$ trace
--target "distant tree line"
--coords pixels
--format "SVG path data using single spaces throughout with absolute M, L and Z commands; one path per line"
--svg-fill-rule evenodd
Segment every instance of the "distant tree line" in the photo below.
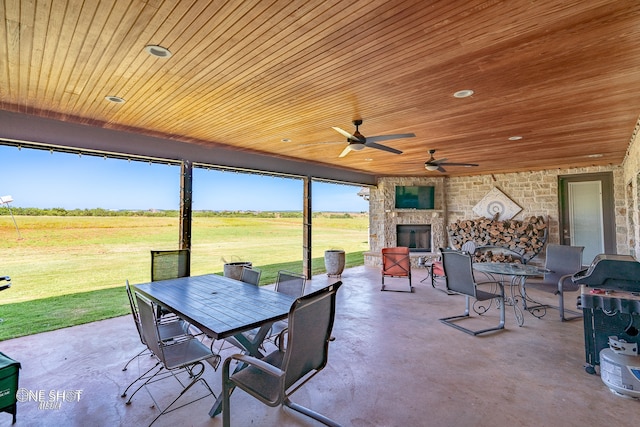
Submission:
M 0 208 L 0 215 L 8 215 L 12 214 L 18 216 L 88 216 L 105 217 L 109 216 L 146 217 L 179 217 L 179 210 L 110 210 L 101 208 L 83 209 L 45 208 L 47 209 L 12 207 L 10 211 L 8 207 L 4 206 Z M 302 212 L 298 211 L 242 211 L 224 210 L 220 211 L 206 210 L 204 211 L 193 211 L 193 217 L 236 217 L 259 218 L 302 218 Z M 314 212 L 313 217 L 346 218 L 352 218 L 352 214 L 348 213 L 318 212 Z

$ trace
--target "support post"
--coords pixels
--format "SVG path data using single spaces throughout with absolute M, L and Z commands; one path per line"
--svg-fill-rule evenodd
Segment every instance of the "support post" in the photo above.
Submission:
M 303 178 L 303 184 L 304 188 L 303 193 L 303 273 L 307 279 L 311 279 L 312 275 L 312 192 L 311 188 L 312 182 L 311 178 L 307 176 L 308 177 Z
M 180 182 L 180 224 L 179 249 L 191 249 L 192 214 L 192 193 L 193 173 L 191 160 L 183 160 L 181 165 Z

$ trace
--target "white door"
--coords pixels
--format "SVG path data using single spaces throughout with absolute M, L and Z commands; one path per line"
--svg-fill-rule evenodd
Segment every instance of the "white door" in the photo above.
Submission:
M 583 258 L 583 265 L 589 265 L 596 255 L 604 253 L 615 254 L 615 230 L 613 209 L 613 187 L 611 174 L 597 174 L 572 175 L 560 177 L 561 221 L 561 244 L 584 247 Z
M 583 182 L 568 182 L 568 204 L 570 221 L 569 228 L 570 232 L 569 239 L 571 246 L 584 246 L 583 260 L 586 264 L 597 255 L 605 252 L 604 243 L 604 231 L 602 209 L 602 186 L 600 181 L 587 181 Z

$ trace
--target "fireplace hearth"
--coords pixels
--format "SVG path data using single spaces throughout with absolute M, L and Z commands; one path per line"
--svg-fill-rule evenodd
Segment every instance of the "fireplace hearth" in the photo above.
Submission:
M 397 224 L 397 246 L 409 247 L 410 252 L 431 252 L 431 225 L 427 224 Z

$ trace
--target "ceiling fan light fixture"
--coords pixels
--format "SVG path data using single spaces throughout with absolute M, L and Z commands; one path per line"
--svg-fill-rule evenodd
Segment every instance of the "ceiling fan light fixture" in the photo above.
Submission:
M 354 142 L 356 143 L 350 143 L 349 148 L 350 146 L 350 149 L 357 151 L 361 150 L 365 148 L 365 144 L 358 142 Z
M 428 171 L 437 171 L 439 167 L 440 166 L 436 165 L 425 163 L 425 169 Z

